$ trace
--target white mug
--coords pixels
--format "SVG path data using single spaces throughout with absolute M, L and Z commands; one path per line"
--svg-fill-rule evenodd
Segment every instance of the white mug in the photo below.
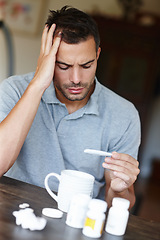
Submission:
M 92 197 L 93 191 L 94 182 L 95 178 L 90 174 L 84 172 L 73 170 L 63 170 L 60 175 L 56 173 L 50 173 L 45 177 L 45 181 L 44 183 L 47 191 L 53 199 L 57 202 L 58 206 L 58 208 L 64 212 L 68 212 L 69 206 L 73 196 L 80 193 L 90 195 L 88 196 Z M 50 177 L 56 177 L 59 181 L 58 193 L 57 194 L 53 193 L 49 186 L 48 181 Z

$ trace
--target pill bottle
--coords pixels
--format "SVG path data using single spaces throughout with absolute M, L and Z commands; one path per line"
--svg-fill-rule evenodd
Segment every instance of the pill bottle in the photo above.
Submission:
M 130 204 L 129 200 L 116 197 L 118 198 L 113 198 L 112 202 L 112 206 L 109 210 L 106 223 L 105 230 L 107 232 L 111 234 L 119 236 L 124 235 L 126 229 L 129 216 L 129 212 L 128 209 Z
M 107 204 L 105 201 L 97 199 L 92 199 L 89 204 L 88 208 L 89 208 L 86 215 L 85 223 L 83 228 L 82 233 L 88 237 L 97 238 L 101 237 L 104 225 L 106 215 L 105 214 L 105 213 L 107 209 Z
M 91 200 L 91 197 L 89 195 L 85 194 L 77 194 L 75 195 L 74 195 L 71 201 L 67 215 L 66 222 L 67 225 L 71 227 L 78 228 L 83 228 L 86 216 L 86 214 L 88 210 L 88 205 Z

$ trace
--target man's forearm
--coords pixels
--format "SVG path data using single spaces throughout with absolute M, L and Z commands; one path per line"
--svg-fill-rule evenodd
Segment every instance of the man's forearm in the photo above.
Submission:
M 54 42 L 53 39 L 53 34 L 57 25 L 53 24 L 48 32 L 48 25 L 46 25 L 43 31 L 42 37 L 40 54 L 35 75 L 28 87 L 19 101 L 4 120 L 0 124 L 0 176 L 4 174 L 14 163 L 21 149 L 27 135 L 37 112 L 40 101 L 44 91 L 48 88 L 51 83 L 53 79 L 55 64 L 56 55 L 61 41 L 61 36 L 60 34 L 54 37 Z
M 27 135 L 31 126 L 37 111 L 43 92 L 40 88 L 37 88 L 37 83 L 32 84 L 32 81 L 19 101 L 4 120 L 0 123 L 0 176 L 2 176 L 14 163 L 19 153 Z

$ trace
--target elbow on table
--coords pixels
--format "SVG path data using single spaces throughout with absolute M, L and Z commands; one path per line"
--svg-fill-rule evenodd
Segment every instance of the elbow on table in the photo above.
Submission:
M 1 177 L 11 168 L 14 163 L 16 159 L 9 160 L 9 155 L 8 157 L 6 153 L 6 157 L 5 154 L 0 153 L 0 177 Z

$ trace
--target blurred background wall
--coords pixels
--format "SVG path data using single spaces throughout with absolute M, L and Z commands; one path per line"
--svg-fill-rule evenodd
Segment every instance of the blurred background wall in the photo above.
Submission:
M 151 178 L 152 174 L 156 174 L 156 184 L 158 181 L 158 191 L 159 189 L 159 178 L 157 178 L 157 172 L 159 176 L 159 170 L 155 173 L 155 167 L 159 169 L 160 153 L 160 63 L 159 58 L 160 54 L 159 47 L 160 43 L 159 39 L 160 25 L 160 0 L 133 0 L 133 5 L 127 8 L 125 4 L 130 1 L 124 0 L 83 0 L 79 1 L 75 0 L 25 0 L 0 0 L 0 23 L 4 22 L 9 31 L 13 49 L 13 74 L 20 74 L 35 71 L 41 42 L 41 36 L 48 13 L 50 9 L 59 9 L 65 5 L 69 5 L 85 11 L 95 16 L 99 23 L 103 41 L 102 46 L 102 50 L 105 54 L 101 56 L 101 62 L 107 62 L 107 72 L 104 71 L 105 67 L 99 68 L 98 75 L 102 79 L 102 83 L 133 102 L 140 112 L 143 130 L 141 151 L 139 157 L 141 170 L 140 177 L 147 180 Z M 37 17 L 37 21 L 32 31 L 26 31 L 25 27 L 20 26 L 20 22 L 16 22 L 19 26 L 20 30 L 14 29 L 14 24 L 12 27 L 11 19 L 7 20 L 8 11 L 12 11 L 6 6 L 10 2 L 15 4 L 24 4 L 30 2 L 40 5 L 40 10 Z M 8 68 L 9 63 L 8 54 L 8 47 L 1 24 L 0 27 L 0 82 L 10 75 Z M 139 82 L 144 78 L 146 82 L 142 87 L 137 98 L 134 90 L 129 97 L 125 91 L 125 86 L 129 87 L 127 81 L 130 82 L 126 68 L 132 73 L 133 80 L 135 75 Z M 15 17 L 19 12 L 23 10 L 25 15 L 27 9 L 20 9 L 19 5 L 17 5 L 12 13 Z M 141 198 L 142 187 L 136 187 L 141 200 Z M 106 38 L 104 32 L 106 32 L 106 36 L 110 37 L 110 42 Z M 105 82 L 105 78 L 110 78 L 110 82 Z M 141 68 L 144 68 L 145 77 L 141 71 Z M 121 48 L 121 45 L 129 44 Z M 103 46 L 108 44 L 108 48 Z M 120 79 L 118 84 L 116 79 Z M 119 71 L 123 72 L 121 76 Z M 119 87 L 119 82 L 122 85 Z M 124 72 L 121 70 L 125 68 Z M 136 63 L 134 61 L 136 57 Z M 136 64 L 136 70 L 134 68 Z M 156 165 L 154 166 L 155 161 Z
M 41 33 L 48 14 L 49 9 L 58 9 L 67 4 L 81 9 L 90 13 L 98 11 L 103 14 L 106 14 L 110 16 L 114 16 L 121 17 L 123 13 L 120 5 L 119 5 L 117 0 L 99 0 L 101 1 L 93 0 L 83 0 L 79 1 L 73 0 L 43 0 L 43 10 L 41 16 L 40 23 L 38 27 L 38 34 L 33 36 L 15 32 L 12 32 L 14 47 L 15 56 L 14 61 L 14 73 L 19 74 L 35 70 L 39 53 L 41 37 L 40 33 Z M 0 32 L 0 81 L 7 76 L 7 72 L 6 67 L 7 69 L 6 49 L 4 39 L 4 37 L 1 30 Z M 156 14 L 160 14 L 160 0 L 143 0 L 144 4 L 141 8 L 141 11 L 152 12 Z

